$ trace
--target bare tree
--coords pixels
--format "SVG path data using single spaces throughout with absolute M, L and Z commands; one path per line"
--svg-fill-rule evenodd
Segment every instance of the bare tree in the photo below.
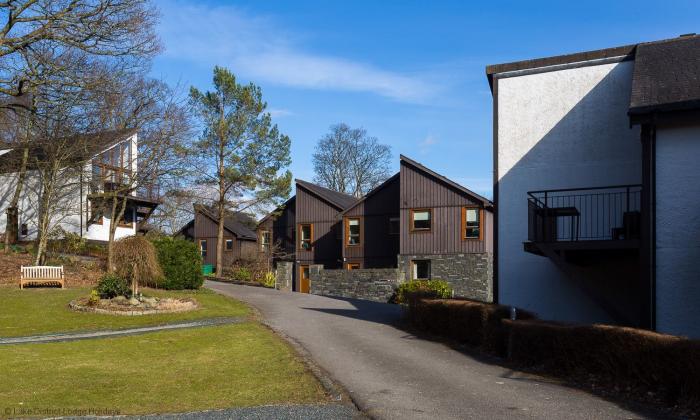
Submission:
M 291 186 L 291 173 L 283 170 L 290 165 L 290 138 L 280 133 L 276 125 L 272 124 L 270 114 L 265 111 L 267 104 L 263 101 L 261 89 L 253 84 L 241 85 L 229 70 L 219 67 L 214 67 L 214 91 L 202 92 L 192 86 L 190 93 L 190 100 L 203 130 L 200 138 L 192 147 L 199 163 L 196 176 L 200 182 L 215 188 L 216 194 L 213 203 L 216 207 L 218 219 L 216 275 L 221 277 L 223 268 L 223 242 L 225 217 L 229 211 L 242 211 L 258 205 L 277 205 L 288 196 Z
M 368 135 L 366 130 L 362 128 L 352 128 L 343 123 L 341 123 L 330 127 L 330 132 L 320 139 L 313 155 L 313 163 L 315 174 L 314 181 L 333 190 L 360 197 L 378 185 L 390 176 L 389 168 L 391 156 L 391 148 L 387 145 L 380 144 L 377 138 Z
M 6 22 L 0 30 L 0 95 L 33 98 L 37 95 L 44 95 L 45 99 L 61 103 L 63 91 L 84 88 L 91 77 L 85 78 L 85 72 L 90 73 L 95 65 L 107 62 L 114 68 L 144 68 L 148 66 L 150 57 L 159 51 L 160 46 L 154 31 L 157 13 L 147 0 L 12 0 L 0 2 L 0 21 Z M 25 182 L 32 128 L 32 115 L 35 111 L 33 102 L 25 102 L 6 99 L 0 102 L 0 108 L 16 110 L 21 109 L 28 115 L 23 118 L 25 130 L 13 139 L 13 147 L 23 148 L 15 190 L 7 206 L 6 247 L 14 238 L 12 232 L 16 230 L 17 206 Z

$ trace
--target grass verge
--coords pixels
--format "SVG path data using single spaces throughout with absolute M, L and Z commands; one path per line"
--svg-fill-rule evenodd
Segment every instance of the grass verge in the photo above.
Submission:
M 64 413 L 70 410 L 108 409 L 123 414 L 165 413 L 281 403 L 311 403 L 325 401 L 324 389 L 294 354 L 290 346 L 264 327 L 254 322 L 242 324 L 160 332 L 127 337 L 44 344 L 0 346 L 0 378 L 0 408 L 6 416 L 27 417 L 48 409 Z
M 248 315 L 249 309 L 243 304 L 206 289 L 191 291 L 170 291 L 143 289 L 143 293 L 154 296 L 192 297 L 200 303 L 200 309 L 189 312 L 140 316 L 121 316 L 78 312 L 70 310 L 67 305 L 72 299 L 89 294 L 90 288 L 64 289 L 29 289 L 21 290 L 15 287 L 0 287 L 0 301 L 3 307 L 0 313 L 0 337 L 9 337 L 84 330 L 103 330 L 155 325 L 181 321 L 215 317 L 231 317 Z

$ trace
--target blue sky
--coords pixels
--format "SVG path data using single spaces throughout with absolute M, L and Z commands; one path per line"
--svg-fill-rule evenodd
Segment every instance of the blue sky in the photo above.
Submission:
M 159 31 L 166 50 L 155 62 L 151 74 L 172 84 L 210 89 L 213 65 L 229 67 L 242 81 L 253 81 L 261 87 L 274 121 L 292 140 L 292 173 L 298 178 L 310 180 L 314 177 L 310 159 L 317 141 L 331 125 L 340 122 L 366 128 L 368 132 L 393 148 L 394 169 L 398 169 L 398 154 L 406 155 L 481 194 L 492 197 L 492 102 L 484 69 L 486 65 L 668 38 L 700 30 L 700 1 L 695 1 L 532 1 L 467 2 L 463 1 L 236 1 L 158 0 L 162 16 Z

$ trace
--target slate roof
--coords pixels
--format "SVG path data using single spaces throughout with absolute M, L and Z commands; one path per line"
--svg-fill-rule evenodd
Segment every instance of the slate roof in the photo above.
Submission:
M 248 216 L 240 213 L 234 213 L 226 216 L 224 222 L 224 227 L 238 238 L 248 240 L 257 240 L 257 236 L 255 232 L 239 220 L 243 217 L 247 217 Z M 212 209 L 200 204 L 195 204 L 194 206 L 195 212 L 198 212 L 206 216 L 215 222 L 219 220 L 216 214 Z
M 358 201 L 355 197 L 339 192 L 305 181 L 298 179 L 294 180 L 298 186 L 299 185 L 315 194 L 317 196 L 340 210 L 344 210 L 354 204 Z
M 70 145 L 76 149 L 69 152 L 74 162 L 78 163 L 86 161 L 97 155 L 103 151 L 125 140 L 137 132 L 136 128 L 120 130 L 105 131 L 97 133 L 79 135 L 65 138 L 72 141 Z M 0 148 L 0 173 L 8 173 L 18 171 L 21 163 L 23 150 L 22 148 L 4 149 Z M 42 146 L 41 142 L 37 142 L 29 147 L 30 156 L 29 161 L 29 168 L 33 167 L 32 163 L 42 159 L 46 156 L 47 152 L 46 147 Z
M 700 108 L 700 36 L 685 36 L 668 40 L 638 44 L 636 51 L 629 115 L 642 114 L 658 111 L 674 111 Z
M 493 207 L 493 203 L 486 198 L 474 192 L 438 173 L 403 155 L 400 155 L 400 161 L 409 165 L 425 173 L 462 192 L 483 203 L 484 206 L 488 208 Z

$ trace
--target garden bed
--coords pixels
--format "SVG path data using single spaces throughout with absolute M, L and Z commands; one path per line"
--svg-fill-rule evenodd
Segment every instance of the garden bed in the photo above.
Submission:
M 199 308 L 197 301 L 191 298 L 178 299 L 176 298 L 168 298 L 146 297 L 139 299 L 134 298 L 128 299 L 122 296 L 111 299 L 100 299 L 97 301 L 91 301 L 89 297 L 84 297 L 74 300 L 69 303 L 69 307 L 74 311 L 127 316 L 134 316 L 186 312 L 194 310 Z

